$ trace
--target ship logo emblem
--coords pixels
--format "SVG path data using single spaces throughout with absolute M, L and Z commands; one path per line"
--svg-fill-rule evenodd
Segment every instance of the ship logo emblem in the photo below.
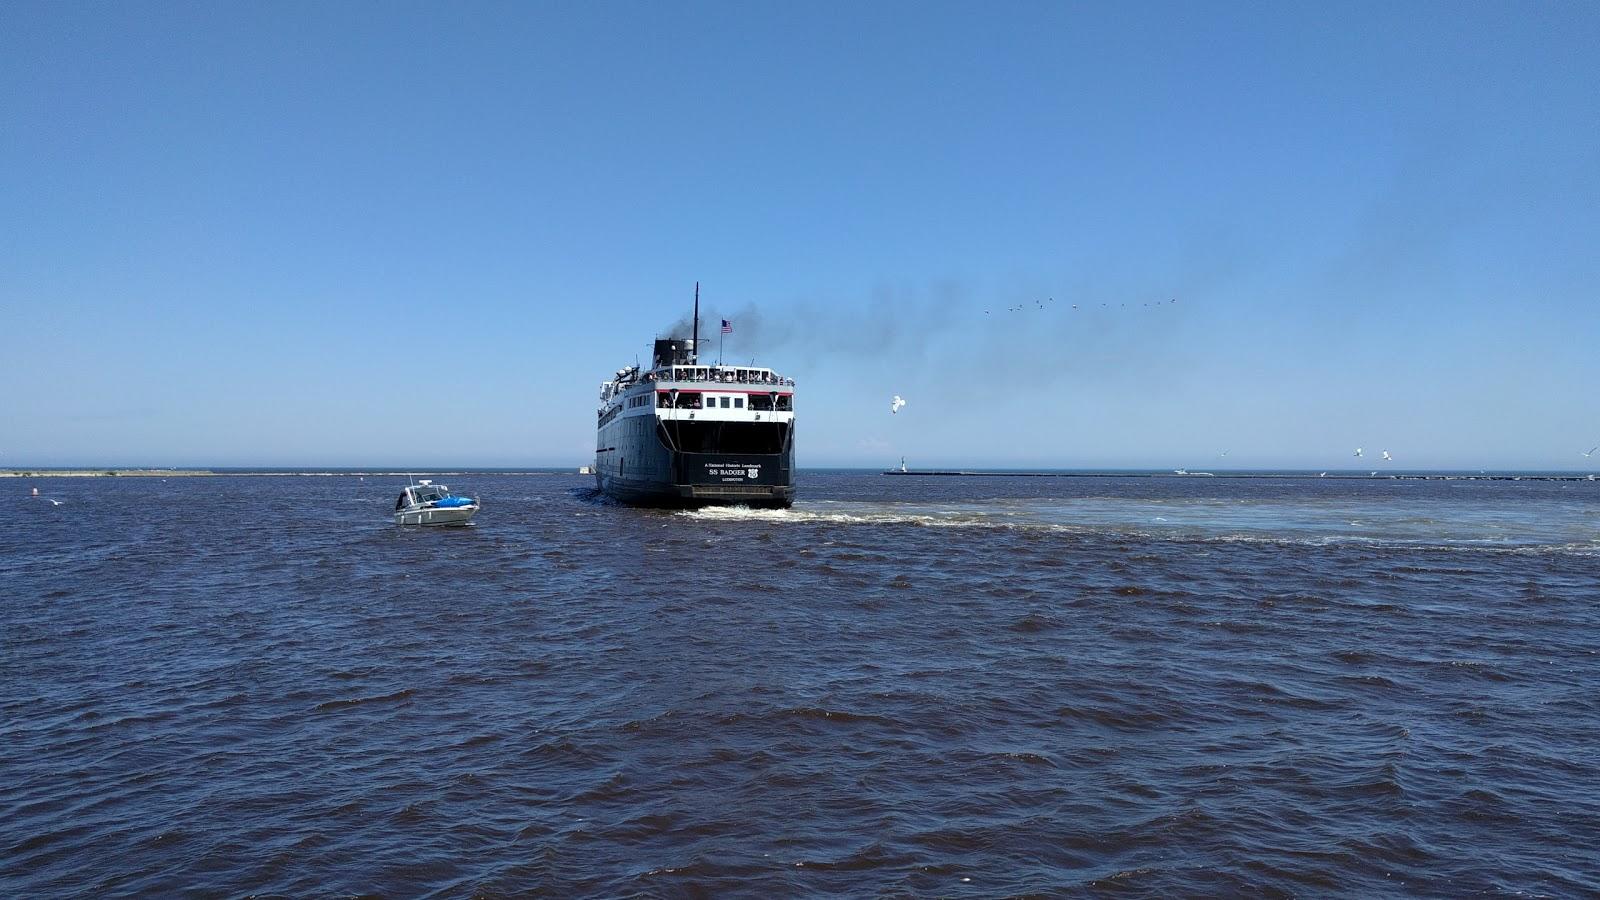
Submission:
M 759 476 L 759 467 L 749 467 L 747 470 L 747 477 L 754 479 Z

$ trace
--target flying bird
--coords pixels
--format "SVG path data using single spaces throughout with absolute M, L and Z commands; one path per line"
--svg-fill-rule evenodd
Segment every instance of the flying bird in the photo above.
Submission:
M 906 405 L 906 401 L 902 399 L 899 395 L 894 395 L 891 404 L 891 414 L 897 414 L 900 409 Z
M 1359 458 L 1363 456 L 1363 449 L 1359 447 L 1355 449 L 1354 454 L 1355 457 Z
M 1600 446 L 1596 446 L 1587 451 L 1582 454 L 1585 458 L 1591 457 L 1597 450 L 1600 450 Z
M 1381 452 L 1381 456 L 1382 460 L 1387 461 L 1392 461 L 1392 458 L 1389 452 L 1385 450 Z

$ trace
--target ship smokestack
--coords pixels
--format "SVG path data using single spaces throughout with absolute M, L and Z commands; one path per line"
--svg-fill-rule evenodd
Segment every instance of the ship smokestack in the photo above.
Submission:
M 674 365 L 689 365 L 693 364 L 691 351 L 688 340 L 681 338 L 657 338 L 654 343 L 652 368 L 657 369 Z

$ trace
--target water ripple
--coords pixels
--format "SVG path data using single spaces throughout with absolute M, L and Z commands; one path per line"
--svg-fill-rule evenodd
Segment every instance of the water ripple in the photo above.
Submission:
M 0 617 L 0 888 L 9 897 L 139 894 L 698 896 L 712 894 L 1071 895 L 1600 894 L 1600 762 L 1600 493 L 1585 484 L 1303 483 L 1101 479 L 943 480 L 809 473 L 794 510 L 666 512 L 617 507 L 572 476 L 468 476 L 451 482 L 486 499 L 477 529 L 452 533 L 393 528 L 379 478 L 80 479 L 59 486 L 60 508 L 1 500 Z

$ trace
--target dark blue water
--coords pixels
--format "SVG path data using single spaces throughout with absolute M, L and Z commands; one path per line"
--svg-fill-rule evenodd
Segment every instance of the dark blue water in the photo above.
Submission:
M 485 499 L 477 528 L 446 531 L 398 529 L 387 518 L 402 480 L 352 477 L 1 479 L 0 504 L 0 895 L 125 894 L 763 896 L 829 892 L 983 896 L 1124 890 L 1136 894 L 1597 894 L 1600 880 L 1600 484 L 1182 479 L 942 479 L 811 472 L 794 511 L 663 513 L 598 502 L 575 475 L 455 476 L 450 486 Z M 32 483 L 60 506 L 24 496 Z

